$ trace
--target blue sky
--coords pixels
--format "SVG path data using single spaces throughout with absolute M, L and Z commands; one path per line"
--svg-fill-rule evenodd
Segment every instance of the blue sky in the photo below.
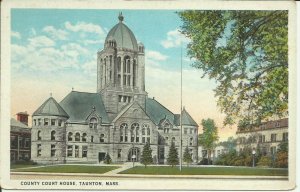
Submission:
M 180 105 L 180 45 L 183 44 L 183 104 L 199 125 L 202 118 L 215 118 L 220 128 L 224 116 L 218 111 L 213 92 L 215 84 L 212 80 L 201 79 L 202 72 L 191 67 L 192 62 L 186 55 L 186 44 L 190 41 L 178 32 L 182 23 L 175 10 L 101 10 L 31 9 L 12 9 L 11 29 L 12 75 L 12 116 L 18 112 L 27 110 L 31 114 L 48 98 L 50 92 L 58 102 L 70 92 L 72 88 L 79 91 L 96 92 L 96 53 L 103 48 L 103 43 L 108 32 L 118 22 L 118 13 L 122 11 L 124 17 L 124 23 L 133 31 L 137 40 L 142 42 L 145 46 L 146 59 L 146 89 L 150 97 L 154 97 L 175 113 L 179 113 Z M 221 134 L 229 135 L 233 130 L 223 130 Z M 22 100 L 19 99 L 22 94 Z

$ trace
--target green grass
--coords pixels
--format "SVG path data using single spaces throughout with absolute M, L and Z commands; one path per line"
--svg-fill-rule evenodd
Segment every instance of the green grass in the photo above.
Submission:
M 41 165 L 33 165 L 19 164 L 11 164 L 10 168 L 13 169 L 25 168 L 32 167 L 36 167 Z
M 146 168 L 142 166 L 138 166 L 121 172 L 121 174 L 138 174 L 159 175 L 235 175 L 256 176 L 287 176 L 288 174 L 288 170 L 286 169 L 272 169 L 252 168 L 230 167 L 183 167 L 182 172 L 181 173 L 178 167 L 160 166 L 149 166 Z
M 101 173 L 105 173 L 112 170 L 119 168 L 120 167 L 114 166 L 99 166 L 73 165 L 53 165 L 55 166 L 40 167 L 24 169 L 16 169 L 13 171 L 24 172 L 38 172 L 57 173 Z

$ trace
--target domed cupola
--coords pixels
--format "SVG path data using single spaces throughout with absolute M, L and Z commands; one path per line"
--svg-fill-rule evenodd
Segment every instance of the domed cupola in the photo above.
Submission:
M 112 44 L 110 44 L 111 40 L 114 40 L 117 48 L 133 50 L 134 51 L 138 51 L 138 48 L 137 41 L 132 31 L 123 23 L 124 17 L 122 14 L 123 13 L 120 13 L 118 19 L 119 19 L 119 23 L 114 26 L 109 32 L 106 38 L 105 43 L 105 47 Z

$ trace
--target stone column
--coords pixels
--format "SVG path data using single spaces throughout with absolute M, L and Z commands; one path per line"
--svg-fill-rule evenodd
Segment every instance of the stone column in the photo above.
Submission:
M 115 60 L 113 54 L 112 56 L 112 70 L 111 68 L 112 72 L 112 82 L 110 83 L 115 84 Z
M 131 85 L 130 85 L 133 89 L 133 73 L 134 75 L 133 70 L 133 60 L 131 57 L 130 62 L 130 72 L 131 76 L 130 77 L 130 81 Z
M 106 63 L 105 58 L 103 58 L 102 63 L 102 90 L 105 86 L 106 80 L 105 74 L 106 68 Z
M 120 73 L 121 77 L 121 87 L 123 87 L 123 80 L 124 82 L 123 78 L 124 76 L 123 69 L 123 65 L 124 59 L 122 55 L 121 57 L 121 69 Z

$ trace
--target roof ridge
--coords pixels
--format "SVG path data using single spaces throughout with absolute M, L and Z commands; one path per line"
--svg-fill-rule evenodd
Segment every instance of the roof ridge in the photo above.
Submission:
M 165 109 L 174 115 L 176 115 L 172 112 L 158 101 L 154 99 L 150 98 L 147 98 L 157 102 L 159 104 Z

